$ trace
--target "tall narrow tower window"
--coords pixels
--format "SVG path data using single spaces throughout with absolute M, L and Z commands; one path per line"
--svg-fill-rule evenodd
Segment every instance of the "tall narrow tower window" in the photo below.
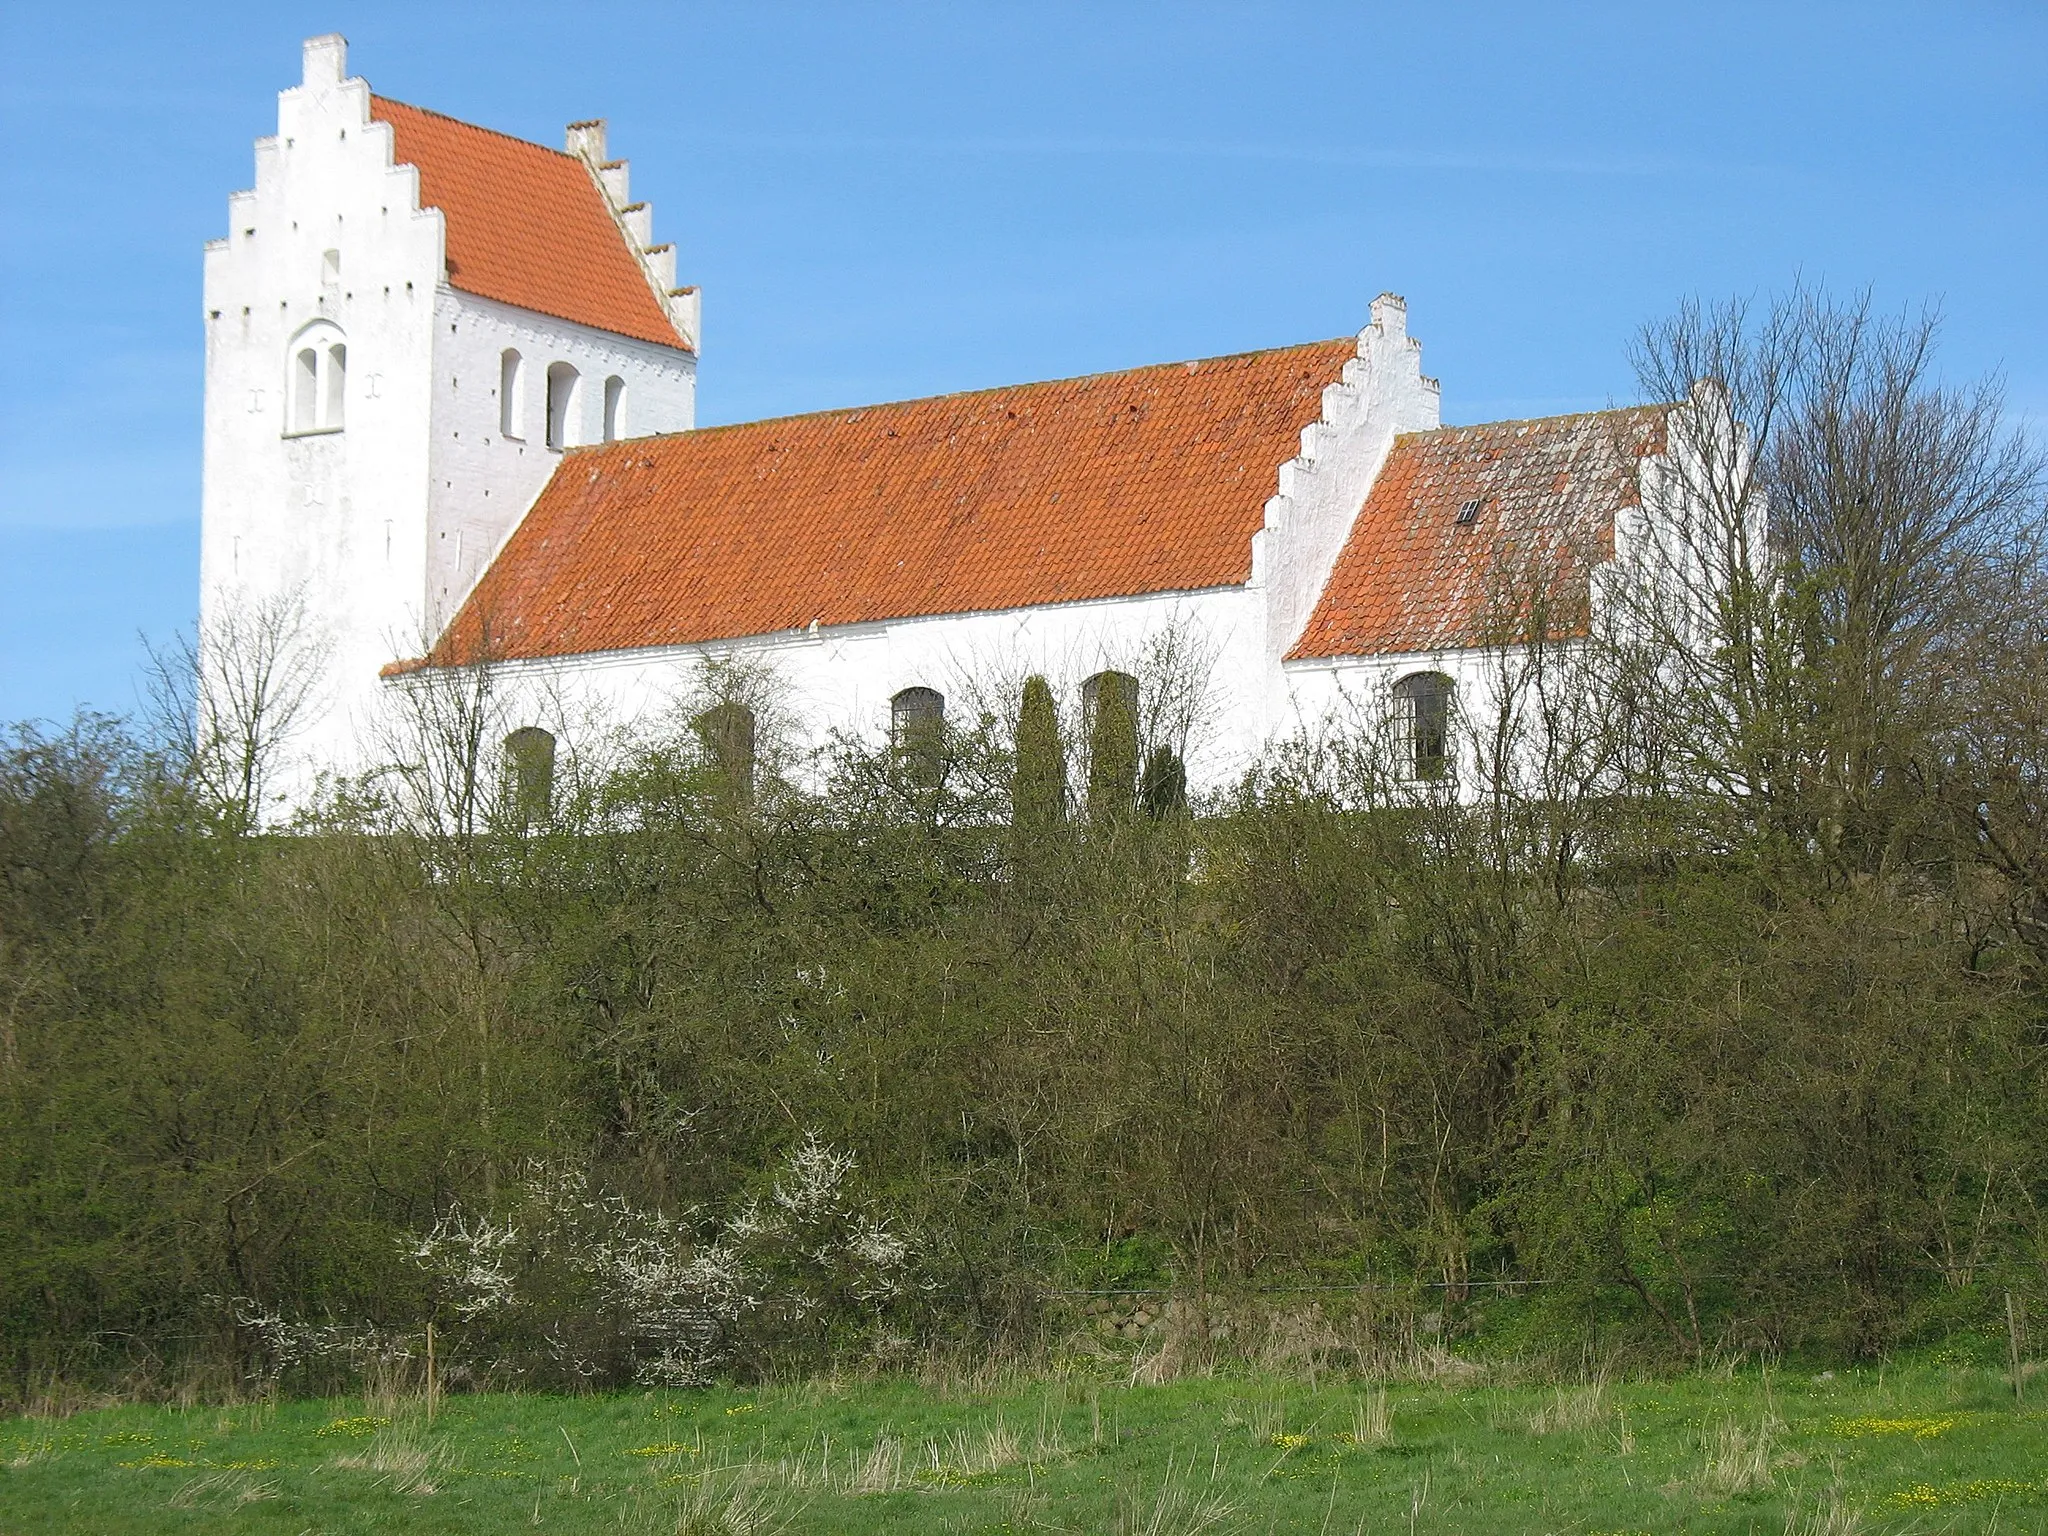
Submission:
M 574 415 L 577 399 L 578 371 L 566 362 L 557 362 L 550 365 L 547 372 L 546 415 L 546 444 L 549 449 L 560 450 L 575 444 Z
M 293 363 L 291 381 L 291 430 L 301 432 L 314 430 L 317 425 L 319 351 L 317 347 L 307 346 L 297 350 Z
M 325 372 L 322 389 L 322 421 L 328 428 L 339 429 L 344 423 L 346 364 L 346 346 L 337 340 L 326 347 Z
M 608 443 L 616 440 L 623 435 L 623 418 L 625 387 L 623 379 L 615 375 L 606 379 L 604 390 L 603 441 Z
M 338 431 L 343 427 L 346 396 L 347 347 L 341 330 L 330 321 L 317 321 L 300 331 L 292 341 L 287 358 L 286 405 L 286 434 L 291 435 Z
M 525 434 L 524 421 L 524 362 L 518 349 L 506 349 L 501 356 L 501 377 L 499 389 L 499 430 L 502 437 L 515 441 L 523 440 Z

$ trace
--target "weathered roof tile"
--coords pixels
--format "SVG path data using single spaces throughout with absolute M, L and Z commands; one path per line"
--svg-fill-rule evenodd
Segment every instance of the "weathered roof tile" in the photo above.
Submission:
M 1633 496 L 1635 458 L 1661 450 L 1666 407 L 1659 406 L 1441 429 L 1397 437 L 1289 661 L 1453 650 L 1516 638 L 1515 627 L 1529 628 L 1539 604 L 1547 631 L 1583 632 L 1590 567 L 1612 554 L 1614 515 Z M 1479 506 L 1467 522 L 1459 514 L 1475 500 Z

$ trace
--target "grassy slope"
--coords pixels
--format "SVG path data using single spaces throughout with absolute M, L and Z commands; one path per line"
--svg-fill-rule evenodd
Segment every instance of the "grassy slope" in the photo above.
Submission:
M 1391 1441 L 1374 1447 L 1361 1389 L 1277 1379 L 1207 1379 L 1154 1388 L 1024 1381 L 984 1392 L 936 1392 L 903 1383 L 577 1398 L 497 1396 L 448 1400 L 430 1428 L 414 1413 L 380 1424 L 358 1400 L 194 1410 L 117 1408 L 57 1421 L 0 1421 L 0 1531 L 494 1532 L 675 1531 L 679 1514 L 751 1506 L 780 1517 L 765 1528 L 807 1532 L 1192 1531 L 1647 1532 L 2048 1531 L 2048 1411 L 2016 1408 L 1990 1373 L 1925 1369 L 1886 1376 L 1693 1378 L 1564 1392 L 1536 1387 L 1393 1387 Z M 1767 1485 L 1738 1488 L 1758 1427 L 1770 1423 Z

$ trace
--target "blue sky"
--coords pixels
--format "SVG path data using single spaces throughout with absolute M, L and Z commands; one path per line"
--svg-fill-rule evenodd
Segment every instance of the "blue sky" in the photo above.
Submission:
M 1629 396 L 1628 337 L 1683 296 L 1773 291 L 1799 275 L 1896 303 L 1941 302 L 1952 374 L 2003 372 L 2015 418 L 2048 430 L 2048 3 L 1894 4 L 1177 4 L 563 4 L 15 4 L 0 7 L 0 124 L 7 140 L 0 208 L 0 721 L 134 706 L 139 630 L 161 637 L 189 622 L 196 603 L 201 363 L 199 249 L 225 228 L 225 196 L 251 182 L 251 140 L 275 127 L 275 92 L 297 79 L 301 37 L 337 29 L 351 39 L 351 67 L 383 93 L 556 145 L 568 120 L 600 115 L 706 307 L 699 408 L 707 423 L 1256 348 L 1357 330 L 1377 291 L 1402 291 L 1451 422 L 1571 410 Z

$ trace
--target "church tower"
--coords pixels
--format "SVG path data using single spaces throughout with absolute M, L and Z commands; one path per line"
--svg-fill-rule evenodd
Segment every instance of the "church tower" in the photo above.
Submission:
M 524 515 L 568 447 L 692 428 L 699 313 L 696 290 L 675 287 L 673 247 L 653 244 L 649 206 L 630 201 L 627 165 L 608 159 L 602 122 L 572 124 L 561 152 L 377 96 L 346 72 L 346 41 L 330 34 L 305 43 L 303 82 L 280 93 L 278 134 L 257 141 L 255 188 L 230 196 L 228 234 L 205 249 L 206 368 L 201 573 L 201 646 L 233 608 L 302 611 L 304 639 L 325 653 L 317 707 L 293 755 L 334 768 L 357 765 L 375 724 L 382 666 L 426 649 Z

